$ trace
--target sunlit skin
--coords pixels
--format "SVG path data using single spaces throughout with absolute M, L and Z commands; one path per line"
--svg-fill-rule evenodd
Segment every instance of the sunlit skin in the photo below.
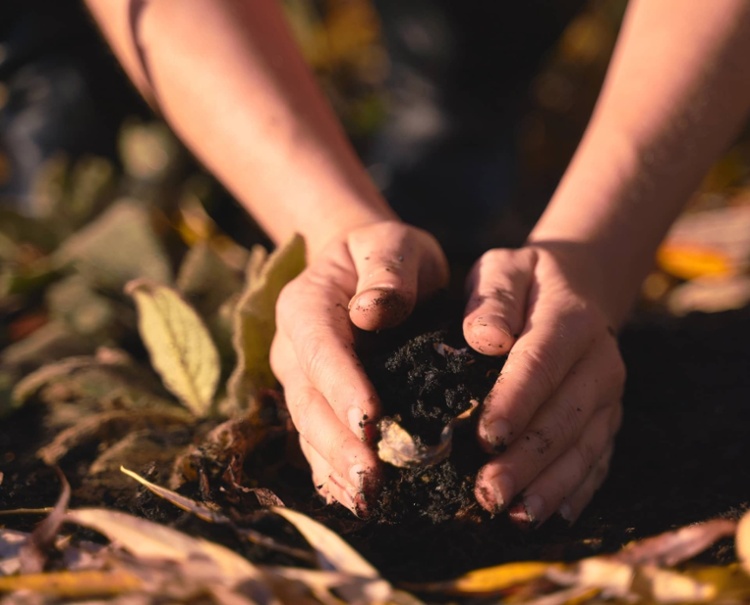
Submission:
M 614 334 L 627 316 L 662 237 L 705 171 L 730 141 L 747 116 L 750 96 L 750 8 L 747 0 L 634 0 L 630 4 L 606 82 L 586 134 L 551 202 L 521 249 L 491 249 L 477 261 L 468 280 L 464 333 L 469 344 L 481 353 L 509 356 L 501 376 L 482 406 L 477 439 L 492 456 L 476 477 L 476 499 L 490 512 L 506 511 L 521 526 L 536 526 L 557 512 L 570 523 L 577 518 L 606 475 L 622 413 L 621 400 L 625 371 Z M 278 330 L 271 352 L 272 367 L 280 381 L 319 493 L 364 516 L 379 477 L 369 429 L 379 413 L 378 399 L 359 364 L 353 346 L 353 326 L 372 331 L 397 324 L 423 299 L 448 283 L 447 261 L 433 236 L 400 221 L 367 176 L 293 42 L 275 0 L 143 0 L 88 0 L 89 6 L 133 81 L 195 153 L 227 186 L 278 244 L 300 232 L 308 243 L 308 268 L 283 290 L 277 309 Z

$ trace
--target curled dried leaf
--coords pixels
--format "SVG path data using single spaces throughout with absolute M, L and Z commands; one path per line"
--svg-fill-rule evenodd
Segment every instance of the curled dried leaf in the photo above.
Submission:
M 425 445 L 419 438 L 411 435 L 392 418 L 386 417 L 379 422 L 379 429 L 382 437 L 378 443 L 378 455 L 380 459 L 387 463 L 400 468 L 406 468 L 432 466 L 437 464 L 448 458 L 452 449 L 452 441 L 454 429 L 457 424 L 469 418 L 478 405 L 477 400 L 471 400 L 471 407 L 460 414 L 444 427 L 440 435 L 439 442 L 432 446 Z

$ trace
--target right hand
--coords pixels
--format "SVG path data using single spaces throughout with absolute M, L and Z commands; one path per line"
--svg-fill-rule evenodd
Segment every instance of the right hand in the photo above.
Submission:
M 329 501 L 336 500 L 358 515 L 367 515 L 366 497 L 377 483 L 378 460 L 370 438 L 375 432 L 367 430 L 379 416 L 379 400 L 354 350 L 354 327 L 371 331 L 397 326 L 410 315 L 418 301 L 428 298 L 449 284 L 448 263 L 437 241 L 427 232 L 397 221 L 388 220 L 371 224 L 351 230 L 335 238 L 310 262 L 305 270 L 282 290 L 276 309 L 277 330 L 271 349 L 271 367 L 282 385 L 292 421 L 299 432 L 302 451 L 310 464 L 316 489 Z

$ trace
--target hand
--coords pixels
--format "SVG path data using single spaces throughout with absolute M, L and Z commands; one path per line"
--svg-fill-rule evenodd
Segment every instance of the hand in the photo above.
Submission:
M 615 434 L 621 422 L 621 400 L 625 371 L 611 322 L 598 302 L 592 278 L 590 255 L 559 247 L 536 245 L 515 250 L 497 249 L 487 252 L 474 266 L 467 281 L 468 299 L 463 332 L 470 345 L 481 354 L 509 355 L 500 377 L 485 400 L 478 427 L 479 442 L 486 451 L 499 454 L 478 472 L 475 493 L 480 504 L 491 513 L 507 509 L 512 520 L 522 526 L 538 526 L 556 512 L 571 524 L 577 518 L 607 474 Z
M 377 481 L 377 457 L 369 440 L 380 408 L 377 396 L 354 351 L 354 326 L 366 330 L 374 330 L 395 326 L 407 318 L 418 301 L 428 297 L 448 284 L 448 264 L 436 240 L 426 232 L 395 221 L 383 221 L 353 230 L 334 239 L 299 276 L 284 288 L 277 303 L 277 332 L 271 348 L 271 367 L 284 388 L 285 397 L 292 420 L 299 433 L 302 450 L 311 467 L 316 488 L 328 501 L 337 500 L 358 515 L 366 514 L 366 495 Z

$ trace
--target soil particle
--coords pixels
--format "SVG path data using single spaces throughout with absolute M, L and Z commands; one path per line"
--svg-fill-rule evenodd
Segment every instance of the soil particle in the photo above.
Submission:
M 455 326 L 448 325 L 447 317 L 462 317 L 443 314 L 445 302 L 436 301 L 417 310 L 418 320 L 404 325 L 390 334 L 387 346 L 363 352 L 362 357 L 366 371 L 380 398 L 383 415 L 394 418 L 418 442 L 428 446 L 438 444 L 443 428 L 462 413 L 472 407 L 472 401 L 482 401 L 492 387 L 505 358 L 483 356 L 473 351 L 462 337 L 459 321 Z M 452 452 L 448 459 L 433 466 L 405 469 L 385 465 L 382 490 L 372 512 L 372 517 L 383 523 L 402 522 L 407 519 L 424 518 L 435 523 L 480 514 L 474 494 L 475 475 L 489 456 L 480 450 L 476 436 L 477 412 L 454 431 Z

